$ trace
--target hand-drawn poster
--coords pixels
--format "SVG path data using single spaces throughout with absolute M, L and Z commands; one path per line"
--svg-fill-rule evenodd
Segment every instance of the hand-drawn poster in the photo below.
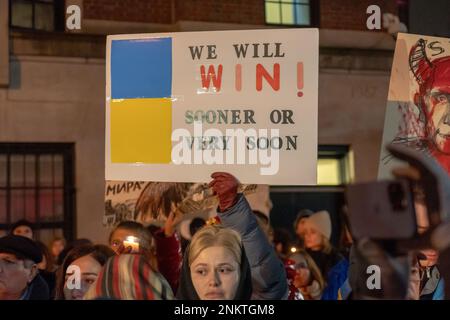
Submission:
M 381 179 L 390 177 L 391 168 L 398 166 L 401 162 L 392 158 L 384 148 L 387 143 L 400 143 L 425 153 L 435 158 L 450 175 L 450 39 L 399 33 L 397 39 L 391 75 L 387 106 L 386 111 L 383 138 L 378 175 Z
M 206 183 L 180 183 L 158 182 L 128 181 L 107 181 L 105 185 L 105 211 L 103 221 L 103 226 L 112 227 L 123 221 L 131 220 L 140 222 L 146 224 L 159 224 L 164 221 L 175 206 L 177 210 L 189 219 L 195 216 L 210 216 L 214 214 L 218 204 L 218 200 Z M 268 186 L 262 185 L 240 185 L 238 191 L 249 197 L 249 202 L 252 209 L 262 211 L 268 215 L 271 207 Z

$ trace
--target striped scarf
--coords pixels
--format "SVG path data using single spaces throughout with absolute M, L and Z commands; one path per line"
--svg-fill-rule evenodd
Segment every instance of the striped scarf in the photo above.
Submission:
M 153 270 L 143 255 L 135 254 L 122 254 L 110 258 L 106 263 L 96 281 L 91 287 L 84 297 L 85 300 L 98 299 L 131 300 L 168 300 L 174 298 L 172 290 L 164 277 Z

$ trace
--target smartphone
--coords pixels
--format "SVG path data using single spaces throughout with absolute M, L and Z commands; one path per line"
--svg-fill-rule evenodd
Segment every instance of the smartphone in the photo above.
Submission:
M 366 237 L 373 239 L 393 240 L 396 239 L 408 239 L 414 237 L 417 233 L 417 227 L 414 200 L 411 186 L 407 180 L 402 179 L 400 180 L 387 180 L 365 183 L 360 183 L 348 185 L 345 192 L 348 208 L 348 213 L 351 231 L 355 239 Z
M 139 238 L 132 236 L 127 236 L 123 242 L 123 245 L 126 250 L 130 250 L 127 248 L 131 248 L 131 251 L 128 253 L 139 253 Z

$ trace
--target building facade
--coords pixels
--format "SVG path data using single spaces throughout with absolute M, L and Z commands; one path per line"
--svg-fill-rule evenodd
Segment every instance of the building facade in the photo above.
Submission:
M 393 37 L 382 30 L 368 30 L 366 25 L 368 5 L 377 4 L 383 13 L 390 13 L 407 18 L 413 1 L 373 0 L 352 1 L 348 0 L 277 1 L 251 0 L 104 0 L 28 1 L 0 0 L 0 142 L 4 151 L 0 156 L 0 201 L 0 225 L 4 229 L 28 210 L 31 218 L 37 215 L 42 226 L 50 229 L 41 231 L 40 238 L 46 241 L 56 234 L 63 234 L 70 238 L 89 238 L 97 242 L 105 242 L 108 230 L 102 227 L 104 203 L 105 59 L 105 38 L 109 34 L 226 30 L 271 28 L 318 27 L 320 40 L 319 81 L 319 144 L 323 146 L 343 146 L 350 151 L 354 170 L 352 174 L 356 181 L 372 180 L 376 177 L 392 58 L 395 41 Z M 81 10 L 81 30 L 66 30 L 65 19 L 71 15 L 64 11 L 71 5 L 77 5 Z M 36 153 L 21 151 L 20 143 L 35 144 Z M 33 173 L 33 181 L 21 181 L 29 172 Z M 39 152 L 39 146 L 48 151 Z

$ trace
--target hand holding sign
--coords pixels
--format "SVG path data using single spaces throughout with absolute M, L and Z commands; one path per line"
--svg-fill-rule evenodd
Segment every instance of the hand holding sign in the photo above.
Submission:
M 239 181 L 232 175 L 228 173 L 222 172 L 215 172 L 210 176 L 214 179 L 209 184 L 209 185 L 217 196 L 219 200 L 219 209 L 222 213 L 234 205 L 236 202 L 237 196 L 237 192 L 239 185 Z
M 164 225 L 164 235 L 167 237 L 171 237 L 175 234 L 176 227 L 182 220 L 183 216 L 182 212 L 177 209 L 173 203 L 172 204 L 172 210 L 167 218 L 167 219 Z

